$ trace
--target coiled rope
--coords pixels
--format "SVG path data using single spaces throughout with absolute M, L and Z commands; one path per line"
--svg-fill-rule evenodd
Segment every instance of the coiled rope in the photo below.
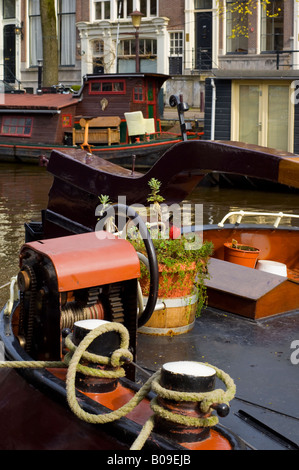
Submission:
M 161 369 L 151 376 L 129 402 L 118 409 L 104 414 L 94 414 L 86 412 L 80 407 L 76 395 L 75 379 L 77 372 L 96 377 L 115 378 L 125 377 L 125 370 L 121 367 L 125 362 L 134 360 L 129 349 L 129 334 L 126 328 L 120 323 L 111 322 L 103 324 L 88 333 L 77 348 L 73 343 L 71 334 L 66 339 L 66 346 L 69 350 L 63 361 L 0 361 L 0 368 L 51 368 L 68 367 L 66 381 L 67 400 L 71 409 L 78 418 L 92 424 L 105 424 L 124 417 L 138 405 L 148 394 L 151 390 L 159 396 L 170 400 L 199 402 L 201 412 L 208 413 L 212 404 L 219 403 L 228 403 L 234 398 L 236 390 L 235 384 L 228 374 L 217 368 L 206 363 L 204 364 L 211 367 L 216 371 L 217 377 L 224 382 L 227 390 L 217 389 L 211 392 L 199 393 L 178 392 L 163 388 L 160 384 Z M 196 427 L 213 426 L 218 423 L 218 417 L 214 415 L 204 418 L 198 418 L 176 414 L 165 409 L 157 403 L 157 396 L 149 403 L 154 413 L 147 421 L 131 447 L 131 450 L 140 450 L 154 429 L 156 415 L 172 422 Z M 120 348 L 114 351 L 110 357 L 96 355 L 88 352 L 87 348 L 99 335 L 110 331 L 117 331 L 120 336 Z M 94 363 L 113 367 L 114 370 L 97 369 L 79 364 L 81 359 Z

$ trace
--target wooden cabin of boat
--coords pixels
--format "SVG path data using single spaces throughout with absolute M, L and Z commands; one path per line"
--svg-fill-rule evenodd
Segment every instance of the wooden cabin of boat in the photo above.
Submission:
M 128 137 L 125 113 L 141 112 L 144 119 L 154 119 L 155 127 L 155 131 L 161 130 L 160 123 L 160 115 L 159 104 L 161 88 L 168 76 L 159 74 L 136 73 L 132 74 L 117 74 L 85 75 L 82 87 L 74 96 L 80 99 L 76 109 L 77 117 L 75 126 L 79 132 L 81 130 L 82 118 L 104 118 L 102 126 L 99 120 L 97 127 L 105 127 L 105 120 L 109 120 L 113 122 L 112 117 L 122 118 L 119 124 L 120 134 L 120 143 L 128 142 Z M 72 143 L 82 143 L 76 141 Z M 110 127 L 116 127 L 117 123 L 115 125 Z
M 71 132 L 73 126 L 76 113 L 76 107 L 79 100 L 70 94 L 3 94 L 0 106 L 0 144 L 4 143 L 14 145 L 34 143 L 39 144 L 63 144 L 65 135 L 68 131 Z

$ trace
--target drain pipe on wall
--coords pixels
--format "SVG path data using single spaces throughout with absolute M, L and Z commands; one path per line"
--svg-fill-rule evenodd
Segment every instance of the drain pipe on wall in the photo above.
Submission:
M 215 84 L 214 79 L 211 79 L 212 93 L 212 98 L 211 117 L 211 134 L 210 139 L 213 140 L 214 140 L 215 136 L 215 119 L 216 101 L 216 88 Z

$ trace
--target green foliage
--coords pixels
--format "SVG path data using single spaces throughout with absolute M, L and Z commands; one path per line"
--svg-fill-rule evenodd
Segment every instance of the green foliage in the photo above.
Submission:
M 197 235 L 192 233 L 172 239 L 168 234 L 161 234 L 158 229 L 149 229 L 157 257 L 158 263 L 162 269 L 162 276 L 166 275 L 167 272 L 172 271 L 177 273 L 177 282 L 183 284 L 187 270 L 192 266 L 194 269 L 194 286 L 198 293 L 199 298 L 197 312 L 200 312 L 207 301 L 206 287 L 204 282 L 208 277 L 208 271 L 207 267 L 209 258 L 213 252 L 213 243 L 205 241 L 202 244 Z M 157 206 L 164 198 L 159 195 L 161 184 L 159 181 L 153 178 L 149 183 L 151 191 L 148 201 Z M 130 240 L 137 252 L 147 255 L 143 241 L 133 230 L 133 239 Z M 149 272 L 145 266 L 141 263 L 141 277 L 149 278 Z M 172 291 L 173 285 L 170 285 L 169 290 Z M 161 213 L 158 209 L 157 213 Z
M 275 18 L 281 13 L 281 9 L 278 6 L 275 11 L 273 7 L 273 2 L 270 0 L 260 0 L 260 3 L 256 0 L 234 0 L 228 3 L 223 0 L 217 0 L 217 9 L 220 17 L 223 14 L 226 7 L 226 12 L 231 14 L 233 19 L 231 34 L 231 38 L 239 37 L 243 36 L 248 38 L 248 31 L 251 26 L 250 22 L 250 18 L 258 7 L 260 5 L 262 9 L 266 12 L 266 16 L 270 18 Z
M 158 180 L 154 178 L 152 178 L 148 183 L 149 186 L 151 190 L 149 197 L 147 199 L 148 202 L 159 203 L 164 201 L 164 199 L 159 193 L 161 185 L 161 182 Z

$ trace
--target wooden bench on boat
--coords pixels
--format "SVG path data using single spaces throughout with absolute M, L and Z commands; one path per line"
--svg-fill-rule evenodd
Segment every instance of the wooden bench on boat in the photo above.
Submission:
M 81 118 L 79 122 L 82 129 L 73 128 L 73 145 L 79 144 L 82 149 L 90 151 L 90 146 L 97 144 L 108 144 L 109 146 L 115 143 L 120 144 L 120 125 L 121 121 L 120 117 L 116 116 L 106 116 L 108 117 L 85 118 Z

